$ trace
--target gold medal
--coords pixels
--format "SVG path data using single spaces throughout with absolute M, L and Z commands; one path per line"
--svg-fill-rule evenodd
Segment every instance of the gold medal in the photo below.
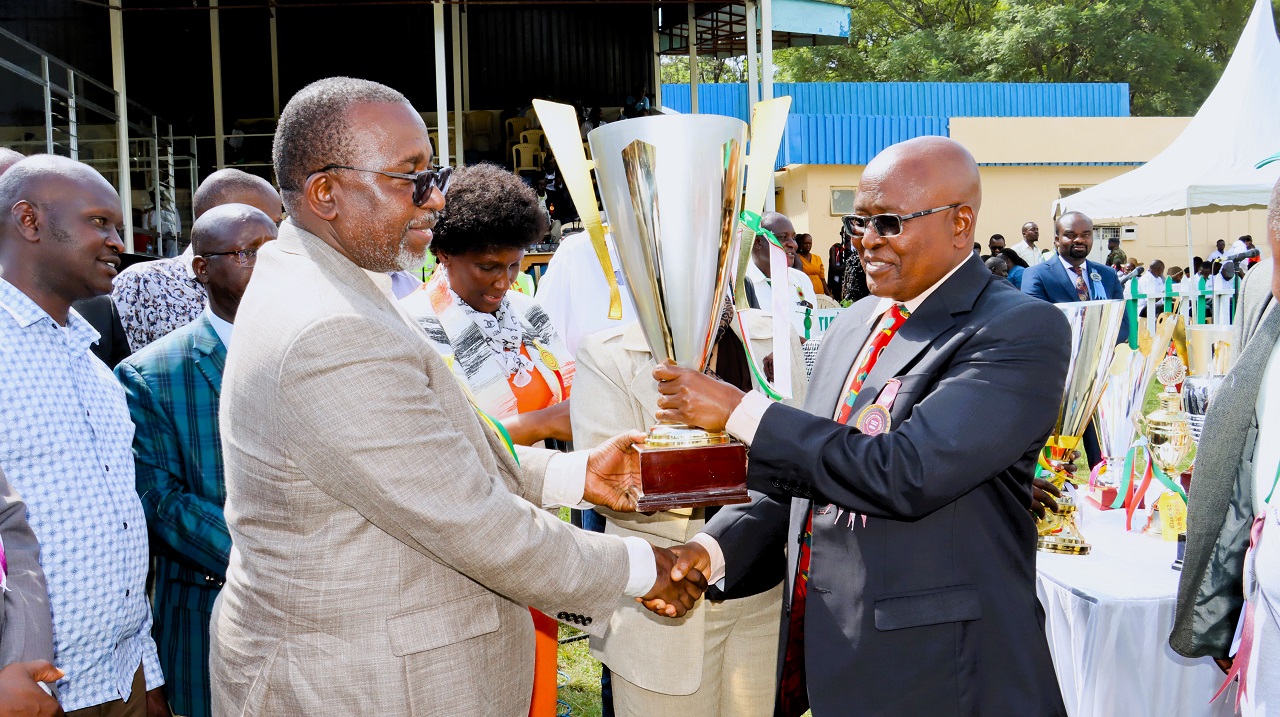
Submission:
M 863 409 L 855 422 L 855 428 L 865 435 L 876 436 L 891 429 L 891 421 L 890 410 L 901 386 L 901 382 L 897 379 L 889 379 L 875 401 Z
M 855 423 L 855 427 L 862 433 L 869 436 L 876 436 L 888 430 L 891 423 L 889 411 L 882 405 L 873 403 L 864 408 Z
M 540 359 L 545 366 L 550 370 L 557 373 L 561 367 L 553 353 L 536 341 L 533 343 L 539 353 Z

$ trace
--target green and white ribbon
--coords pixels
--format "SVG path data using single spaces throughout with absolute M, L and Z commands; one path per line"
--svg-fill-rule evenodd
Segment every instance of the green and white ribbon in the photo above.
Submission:
M 773 327 L 774 382 L 768 382 L 752 352 L 751 341 L 746 322 L 739 320 L 746 352 L 753 374 L 763 393 L 775 401 L 791 398 L 793 394 L 791 370 L 792 362 L 790 336 L 791 332 L 789 295 L 790 281 L 786 255 L 781 243 L 773 232 L 761 226 L 761 214 L 744 210 L 739 218 L 744 230 L 741 242 L 754 242 L 755 236 L 764 236 L 769 243 L 770 259 L 771 307 Z M 745 277 L 745 270 L 740 273 Z

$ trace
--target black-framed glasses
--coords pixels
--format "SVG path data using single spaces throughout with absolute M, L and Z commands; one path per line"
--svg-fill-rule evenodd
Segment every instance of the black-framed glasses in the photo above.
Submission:
M 846 232 L 854 236 L 861 236 L 865 234 L 869 225 L 880 237 L 891 237 L 901 234 L 903 222 L 961 206 L 962 202 L 903 215 L 889 214 L 879 214 L 870 216 L 852 215 L 846 215 L 841 218 Z
M 208 258 L 220 256 L 235 256 L 240 267 L 253 267 L 256 263 L 256 258 L 258 253 L 258 249 L 245 249 L 235 251 L 203 253 L 199 255 L 207 259 Z
M 420 207 L 425 204 L 429 196 L 430 190 L 433 186 L 439 189 L 442 196 L 446 193 L 451 175 L 452 167 L 447 166 L 410 173 L 403 173 L 363 168 L 337 164 L 329 164 L 313 173 L 339 169 L 377 174 L 391 178 L 404 179 L 412 182 L 414 188 L 412 198 L 414 205 Z

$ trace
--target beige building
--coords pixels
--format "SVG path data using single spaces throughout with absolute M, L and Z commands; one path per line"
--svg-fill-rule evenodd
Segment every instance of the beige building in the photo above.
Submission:
M 983 201 L 975 239 L 985 245 L 990 234 L 1003 233 L 1010 246 L 1021 241 L 1020 230 L 1025 221 L 1035 221 L 1041 226 L 1041 248 L 1051 244 L 1053 201 L 1118 176 L 1153 158 L 1183 130 L 1191 118 L 1103 117 L 1047 117 L 1041 118 L 957 117 L 950 119 L 950 136 L 967 147 L 978 161 L 983 185 Z M 839 240 L 840 216 L 849 211 L 863 167 L 850 165 L 790 165 L 777 172 L 777 210 L 791 217 L 798 232 L 809 232 L 814 236 L 814 251 L 825 259 L 827 248 Z M 1143 264 L 1159 257 L 1168 265 L 1188 265 L 1186 220 L 1182 213 L 1170 216 L 1098 219 L 1094 245 L 1105 248 L 1105 236 L 1121 236 L 1123 251 Z M 1195 212 L 1192 219 L 1192 247 L 1196 256 L 1208 256 L 1218 238 L 1227 240 L 1228 246 L 1242 234 L 1265 237 L 1265 209 L 1243 211 Z

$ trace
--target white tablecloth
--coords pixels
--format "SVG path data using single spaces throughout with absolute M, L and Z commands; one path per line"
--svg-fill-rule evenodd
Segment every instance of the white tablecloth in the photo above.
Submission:
M 1071 717 L 1225 717 L 1234 713 L 1234 686 L 1211 706 L 1208 702 L 1225 677 L 1209 658 L 1188 659 L 1175 654 L 1166 642 L 1172 626 L 1179 573 L 1170 568 L 1176 557 L 1176 543 L 1124 531 L 1124 510 L 1099 511 L 1081 498 L 1081 531 L 1093 550 L 1086 556 L 1038 553 L 1037 592 L 1046 612 L 1046 632 L 1066 707 Z

